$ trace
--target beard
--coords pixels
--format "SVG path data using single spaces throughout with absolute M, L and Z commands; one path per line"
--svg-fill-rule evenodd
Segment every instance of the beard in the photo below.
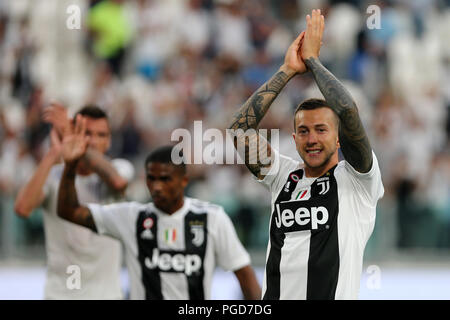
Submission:
M 330 151 L 329 152 L 325 154 L 325 156 L 324 160 L 319 163 L 313 164 L 310 163 L 307 158 L 309 157 L 305 156 L 301 156 L 303 155 L 301 153 L 300 156 L 304 162 L 307 167 L 312 168 L 314 169 L 323 167 L 327 165 L 331 160 L 331 159 L 337 151 L 337 149 Z M 305 150 L 305 155 L 307 155 L 306 151 Z

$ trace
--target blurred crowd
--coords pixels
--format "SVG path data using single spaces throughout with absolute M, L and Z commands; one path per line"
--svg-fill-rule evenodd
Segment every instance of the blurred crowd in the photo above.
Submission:
M 149 196 L 145 186 L 143 163 L 148 152 L 157 146 L 170 143 L 175 128 L 193 129 L 195 120 L 202 120 L 203 131 L 209 128 L 225 129 L 234 113 L 247 98 L 277 70 L 291 41 L 305 28 L 305 17 L 314 8 L 322 8 L 326 26 L 320 59 L 327 68 L 343 81 L 355 99 L 381 168 L 386 195 L 378 204 L 378 217 L 370 251 L 381 252 L 387 249 L 416 248 L 450 249 L 450 40 L 450 1 L 417 1 L 247 0 L 44 0 L 10 0 L 0 2 L 0 238 L 2 254 L 9 254 L 12 247 L 42 245 L 43 237 L 41 214 L 38 210 L 27 222 L 14 216 L 13 204 L 18 188 L 28 180 L 48 147 L 49 126 L 42 121 L 42 113 L 51 101 L 60 101 L 74 114 L 84 104 L 97 104 L 109 114 L 113 135 L 110 156 L 130 159 L 136 167 L 137 177 L 127 190 L 128 199 L 148 202 Z M 270 199 L 269 192 L 254 180 L 243 165 L 203 165 L 191 165 L 189 195 L 223 205 L 235 224 L 242 241 L 249 248 L 262 249 L 266 247 Z M 260 127 L 279 130 L 279 148 L 282 153 L 298 158 L 292 136 L 293 110 L 305 98 L 321 96 L 310 74 L 294 78 L 275 101 Z M 379 30 L 368 22 L 378 12 L 381 24 Z M 80 28 L 76 27 L 77 11 L 72 8 L 79 8 Z M 366 12 L 370 4 L 381 10 Z

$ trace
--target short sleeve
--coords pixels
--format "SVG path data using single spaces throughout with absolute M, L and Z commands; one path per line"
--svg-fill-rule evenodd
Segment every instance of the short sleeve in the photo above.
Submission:
M 98 233 L 101 234 L 110 236 L 122 241 L 134 236 L 135 224 L 138 211 L 138 204 L 133 202 L 125 202 L 123 203 L 118 203 L 107 205 L 103 205 L 91 203 L 87 204 L 88 207 L 93 217 Z
M 355 188 L 361 192 L 363 200 L 366 201 L 369 206 L 375 206 L 378 200 L 383 196 L 384 192 L 384 188 L 382 182 L 381 175 L 377 158 L 374 152 L 372 150 L 373 161 L 371 169 L 366 173 L 361 173 L 355 170 L 349 163 L 345 161 L 345 168 L 348 173 L 351 181 Z
M 250 257 L 240 241 L 231 220 L 228 216 L 221 207 L 215 214 L 215 223 L 213 232 L 213 236 L 215 240 L 215 252 L 217 259 L 217 264 L 226 271 L 235 271 L 250 264 Z
M 299 167 L 300 162 L 293 159 L 280 154 L 278 150 L 272 149 L 274 153 L 274 160 L 272 165 L 269 171 L 264 178 L 260 180 L 253 176 L 255 180 L 267 186 L 272 190 L 278 190 L 285 181 L 286 176 L 292 171 Z

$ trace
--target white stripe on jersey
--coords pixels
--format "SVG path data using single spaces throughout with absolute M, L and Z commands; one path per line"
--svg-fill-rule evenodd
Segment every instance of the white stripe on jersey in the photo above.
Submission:
M 306 286 L 292 286 L 292 283 L 307 283 L 308 269 L 307 271 L 309 252 L 311 232 L 309 231 L 300 231 L 287 233 L 281 252 L 280 272 L 284 275 L 280 280 L 280 299 L 285 300 L 302 300 L 306 299 Z M 293 255 L 289 255 L 290 251 L 297 253 Z

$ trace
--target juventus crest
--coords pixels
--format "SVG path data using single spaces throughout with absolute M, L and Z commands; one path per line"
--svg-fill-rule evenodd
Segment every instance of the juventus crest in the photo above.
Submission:
M 195 246 L 199 247 L 203 244 L 205 235 L 204 234 L 204 230 L 203 225 L 191 225 L 190 228 L 191 233 L 194 235 L 192 242 Z
M 330 184 L 329 177 L 322 177 L 324 178 L 320 178 L 317 180 L 318 182 L 317 184 L 322 188 L 319 194 L 322 195 L 326 194 L 330 189 Z

